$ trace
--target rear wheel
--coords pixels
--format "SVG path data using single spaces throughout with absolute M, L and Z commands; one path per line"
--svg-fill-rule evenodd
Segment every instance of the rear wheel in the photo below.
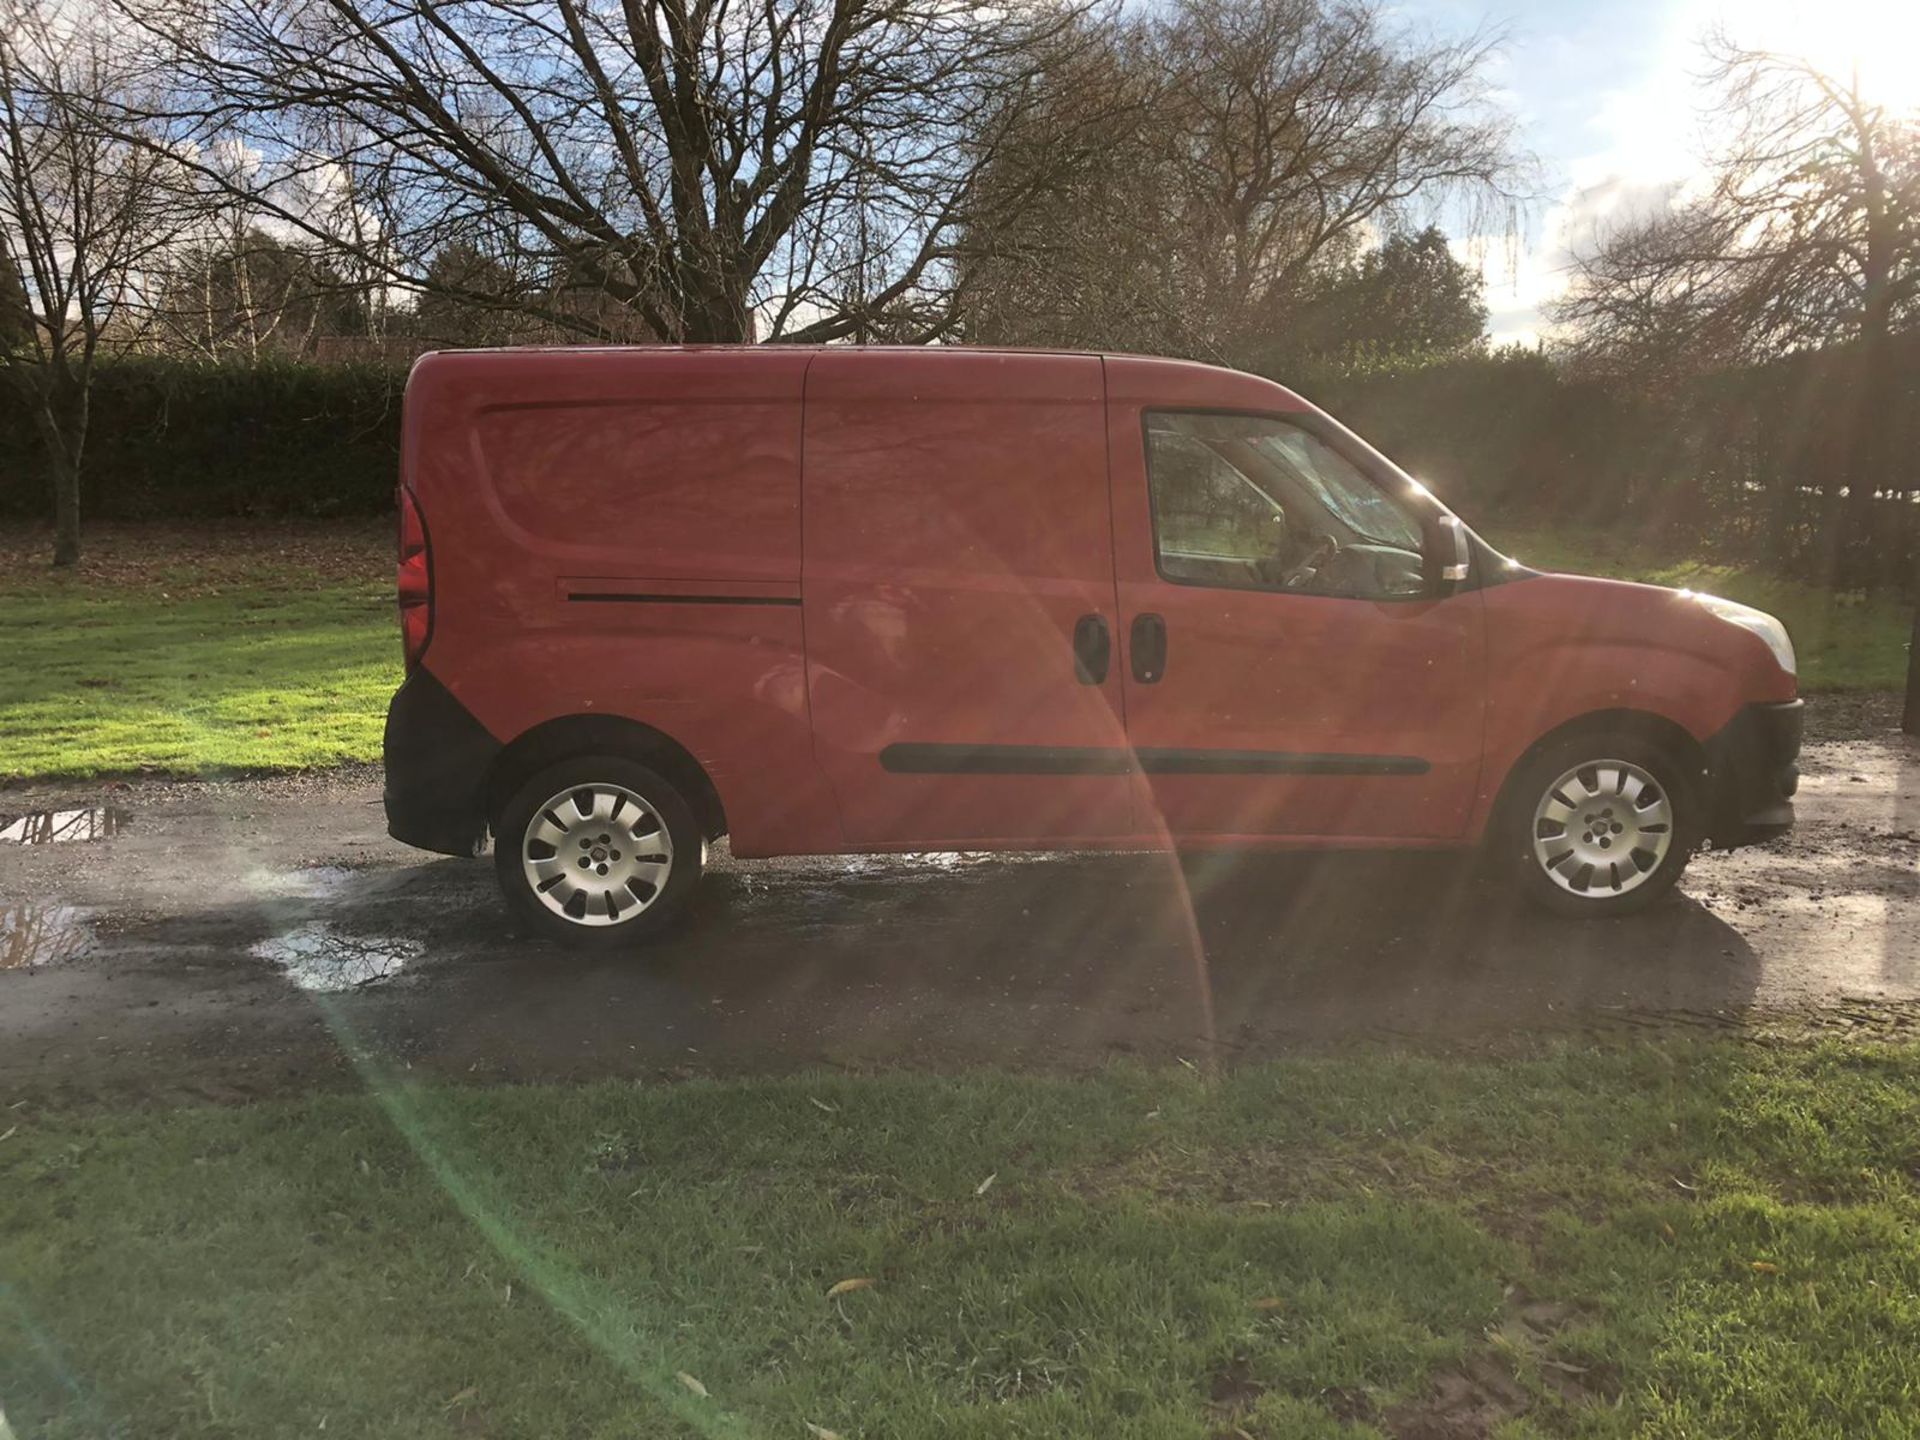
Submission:
M 1598 734 L 1568 737 L 1527 760 L 1513 778 L 1506 797 L 1499 838 L 1503 858 L 1531 899 L 1560 914 L 1597 918 L 1641 910 L 1671 890 L 1690 859 L 1701 832 L 1695 791 L 1682 768 L 1658 747 L 1634 738 Z
M 704 840 L 689 803 L 667 779 L 634 760 L 612 755 L 587 755 L 550 765 L 525 781 L 503 806 L 495 834 L 496 875 L 510 906 L 538 932 L 570 944 L 590 946 L 617 945 L 656 932 L 672 922 L 698 881 L 704 862 Z

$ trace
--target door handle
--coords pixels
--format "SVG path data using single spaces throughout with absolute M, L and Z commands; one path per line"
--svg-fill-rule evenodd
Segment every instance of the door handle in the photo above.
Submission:
M 1073 639 L 1076 679 L 1083 685 L 1103 685 L 1108 673 L 1111 650 L 1111 637 L 1107 621 L 1099 613 L 1081 616 L 1076 623 Z
M 1136 616 L 1131 626 L 1129 650 L 1132 679 L 1141 684 L 1157 683 L 1164 675 L 1167 661 L 1167 642 L 1165 621 L 1159 614 L 1143 613 Z

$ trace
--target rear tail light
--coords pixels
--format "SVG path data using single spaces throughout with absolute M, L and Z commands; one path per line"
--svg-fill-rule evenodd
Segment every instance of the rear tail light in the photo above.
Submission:
M 398 537 L 397 589 L 405 665 L 409 673 L 422 659 L 431 636 L 433 613 L 433 594 L 431 564 L 424 521 L 412 492 L 402 485 L 398 493 L 399 530 Z

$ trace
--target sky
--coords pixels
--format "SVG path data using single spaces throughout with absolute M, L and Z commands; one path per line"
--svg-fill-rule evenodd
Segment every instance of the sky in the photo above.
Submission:
M 1920 103 L 1920 0 L 1828 0 L 1812 5 L 1780 0 L 1389 0 L 1384 7 L 1398 22 L 1452 37 L 1492 26 L 1507 37 L 1486 75 L 1496 94 L 1519 117 L 1518 138 L 1540 161 L 1539 198 L 1530 208 L 1517 239 L 1456 237 L 1456 250 L 1483 266 L 1493 339 L 1529 343 L 1546 331 L 1538 307 L 1564 286 L 1568 253 L 1605 228 L 1610 219 L 1658 208 L 1680 187 L 1700 176 L 1717 126 L 1709 91 L 1702 83 L 1702 39 L 1721 24 L 1737 42 L 1809 55 L 1824 67 L 1846 76 L 1857 64 L 1866 93 L 1902 105 Z

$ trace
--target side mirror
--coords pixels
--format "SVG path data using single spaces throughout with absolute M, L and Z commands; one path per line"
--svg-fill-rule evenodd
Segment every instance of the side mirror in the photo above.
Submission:
M 1457 518 L 1451 515 L 1441 515 L 1429 526 L 1424 564 L 1430 592 L 1437 597 L 1450 596 L 1462 588 L 1470 573 L 1471 552 L 1465 528 Z

